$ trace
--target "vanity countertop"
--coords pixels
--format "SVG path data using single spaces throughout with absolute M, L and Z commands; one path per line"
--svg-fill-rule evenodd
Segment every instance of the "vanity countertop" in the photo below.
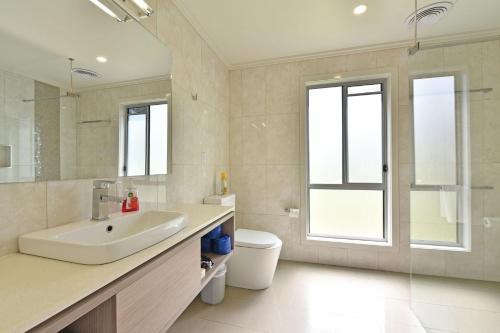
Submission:
M 108 264 L 98 265 L 85 265 L 77 264 L 17 253 L 0 257 L 0 333 L 25 332 L 126 274 L 135 268 L 186 239 L 222 217 L 234 211 L 234 207 L 226 207 L 214 205 L 180 204 L 168 209 L 185 213 L 188 222 L 187 226 L 180 232 L 161 242 L 125 258 Z

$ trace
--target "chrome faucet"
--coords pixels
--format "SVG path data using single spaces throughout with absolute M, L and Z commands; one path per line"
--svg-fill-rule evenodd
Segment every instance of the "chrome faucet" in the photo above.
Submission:
M 92 220 L 97 221 L 101 221 L 109 219 L 109 201 L 121 202 L 123 198 L 115 196 L 111 196 L 108 194 L 109 190 L 109 185 L 117 183 L 115 181 L 101 180 L 94 180 L 93 185 L 93 190 L 92 213 Z

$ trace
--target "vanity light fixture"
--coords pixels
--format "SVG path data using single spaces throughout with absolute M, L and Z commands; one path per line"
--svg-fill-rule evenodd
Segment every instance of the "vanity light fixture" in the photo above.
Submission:
M 367 6 L 365 5 L 359 5 L 354 8 L 353 13 L 356 15 L 360 15 L 366 12 L 367 10 Z
M 115 19 L 119 22 L 125 22 L 129 20 L 129 19 L 128 15 L 111 0 L 88 0 L 91 2 L 104 12 Z
M 105 63 L 107 62 L 107 58 L 103 56 L 100 56 L 96 57 L 96 60 L 101 63 Z
M 136 6 L 140 8 L 144 13 L 147 16 L 149 16 L 153 14 L 154 13 L 153 9 L 149 6 L 145 0 L 132 0 Z

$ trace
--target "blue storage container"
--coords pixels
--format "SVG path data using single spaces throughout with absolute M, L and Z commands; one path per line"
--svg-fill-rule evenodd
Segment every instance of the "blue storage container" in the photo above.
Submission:
M 201 239 L 201 252 L 203 253 L 207 253 L 212 251 L 212 239 L 209 238 L 205 236 L 204 235 Z
M 220 238 L 213 240 L 212 245 L 212 251 L 217 254 L 222 255 L 223 255 L 227 254 L 231 252 L 231 237 L 228 235 L 222 235 Z
M 211 231 L 204 236 L 202 237 L 206 237 L 210 239 L 217 239 L 221 237 L 222 231 L 222 226 L 220 225 L 216 227 Z

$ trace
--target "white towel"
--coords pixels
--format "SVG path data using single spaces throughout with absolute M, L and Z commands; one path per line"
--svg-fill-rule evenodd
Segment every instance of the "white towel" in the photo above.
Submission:
M 456 201 L 457 197 L 456 192 L 452 191 L 446 191 L 440 190 L 440 214 L 442 218 L 445 218 L 448 223 L 453 223 L 453 224 L 457 223 L 457 203 Z

